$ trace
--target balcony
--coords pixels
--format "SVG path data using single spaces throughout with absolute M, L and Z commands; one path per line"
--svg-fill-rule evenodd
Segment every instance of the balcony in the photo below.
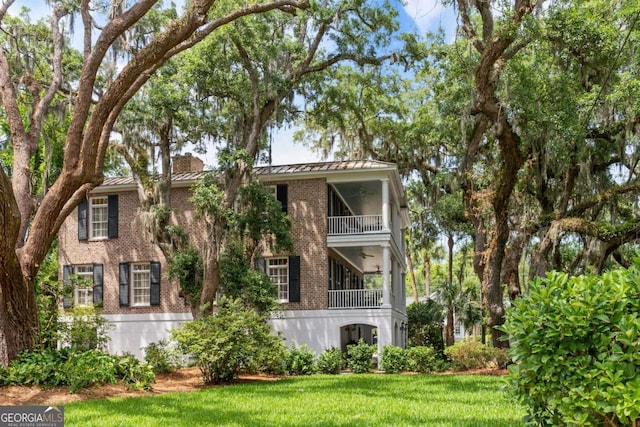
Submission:
M 334 216 L 328 217 L 328 235 L 349 235 L 360 234 L 377 233 L 382 231 L 383 227 L 382 215 L 356 215 L 352 216 Z
M 354 290 L 329 290 L 328 298 L 329 300 L 328 309 L 350 309 L 379 308 L 383 302 L 383 289 L 356 289 Z

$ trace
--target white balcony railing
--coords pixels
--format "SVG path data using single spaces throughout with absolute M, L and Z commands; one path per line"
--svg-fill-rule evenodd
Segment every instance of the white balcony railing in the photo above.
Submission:
M 358 289 L 356 290 L 329 290 L 329 309 L 356 308 L 377 308 L 381 306 L 383 302 L 383 289 Z
M 359 234 L 369 233 L 373 233 L 382 231 L 382 215 L 357 215 L 353 216 L 334 216 L 328 217 L 328 234 L 331 235 Z

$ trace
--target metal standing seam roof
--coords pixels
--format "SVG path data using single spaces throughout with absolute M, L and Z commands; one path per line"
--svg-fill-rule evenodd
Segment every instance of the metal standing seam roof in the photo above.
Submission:
M 353 161 L 339 161 L 282 165 L 258 166 L 253 168 L 257 176 L 295 174 L 356 170 L 393 168 L 396 166 L 392 163 L 370 160 L 357 160 Z M 183 182 L 195 182 L 213 171 L 203 171 L 201 172 L 178 173 L 172 174 L 172 182 L 176 183 Z M 106 177 L 100 187 L 127 186 L 135 184 L 134 180 L 132 176 L 126 176 L 122 177 Z

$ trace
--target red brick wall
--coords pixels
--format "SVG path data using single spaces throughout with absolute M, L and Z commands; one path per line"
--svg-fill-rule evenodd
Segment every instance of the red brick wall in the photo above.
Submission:
M 79 241 L 77 237 L 77 211 L 71 214 L 59 230 L 59 265 L 100 263 L 104 265 L 103 314 L 134 314 L 167 312 L 176 313 L 191 311 L 178 294 L 178 283 L 167 281 L 167 263 L 162 253 L 143 232 L 143 225 L 138 214 L 139 205 L 136 190 L 119 193 L 119 238 L 94 241 Z M 301 302 L 285 304 L 285 309 L 327 309 L 327 290 L 328 272 L 327 267 L 328 251 L 326 242 L 327 224 L 326 212 L 327 186 L 325 179 L 281 181 L 288 185 L 288 212 L 292 220 L 292 233 L 294 241 L 294 255 L 300 255 L 301 267 L 300 288 Z M 160 306 L 136 307 L 119 306 L 119 283 L 118 278 L 120 262 L 143 262 L 160 260 L 162 273 L 161 290 L 161 302 Z M 204 240 L 204 233 L 196 227 L 191 204 L 187 201 L 190 196 L 189 187 L 172 189 L 171 204 L 181 208 L 174 208 L 173 221 L 183 227 L 189 235 L 193 246 L 201 247 Z
M 68 217 L 59 232 L 59 265 L 74 264 L 72 265 L 99 263 L 104 265 L 103 302 L 102 314 L 135 314 L 168 312 L 173 313 L 190 312 L 189 308 L 179 296 L 177 283 L 166 280 L 167 263 L 161 251 L 143 234 L 143 225 L 138 214 L 139 203 L 136 191 L 119 193 L 119 202 L 118 238 L 93 241 L 89 240 L 83 241 L 78 240 L 77 210 Z M 119 302 L 119 262 L 147 262 L 149 261 L 160 261 L 162 278 L 161 285 L 161 304 L 157 306 L 139 307 L 128 306 L 120 307 Z M 177 210 L 175 214 L 175 221 L 188 230 L 193 230 L 193 218 L 190 211 Z M 188 197 L 187 189 L 175 189 L 172 193 L 173 204 L 183 207 Z M 202 233 L 191 233 L 198 236 Z
M 311 310 L 326 309 L 328 305 L 328 252 L 326 240 L 327 230 L 327 184 L 325 179 L 310 179 L 275 182 L 269 182 L 269 184 L 277 184 L 284 183 L 288 184 L 288 212 L 292 222 L 292 235 L 294 242 L 294 255 L 300 256 L 300 289 L 301 301 L 297 303 L 289 303 L 284 305 L 283 309 L 302 309 Z

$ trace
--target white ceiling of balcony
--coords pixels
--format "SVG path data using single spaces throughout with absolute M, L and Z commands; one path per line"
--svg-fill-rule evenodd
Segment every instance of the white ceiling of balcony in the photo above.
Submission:
M 335 188 L 353 213 L 355 215 L 381 215 L 381 181 L 364 181 L 362 182 L 340 183 L 334 184 Z

